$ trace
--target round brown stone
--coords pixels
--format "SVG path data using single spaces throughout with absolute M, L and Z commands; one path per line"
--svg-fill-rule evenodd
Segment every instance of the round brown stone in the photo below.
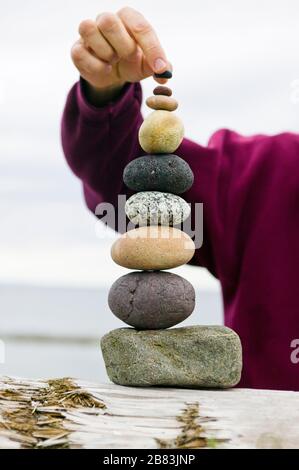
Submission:
M 153 94 L 156 95 L 172 96 L 172 90 L 168 87 L 164 86 L 160 85 L 162 86 L 158 86 L 153 90 Z
M 115 263 L 125 268 L 139 270 L 165 270 L 174 268 L 188 263 L 194 255 L 195 249 L 194 243 L 187 233 L 175 228 L 166 226 L 145 226 L 130 231 L 121 236 L 113 245 L 111 251 L 112 258 Z
M 183 321 L 190 316 L 194 309 L 195 305 L 195 292 L 193 286 L 185 279 L 175 274 L 157 271 L 155 272 L 132 272 L 118 279 L 111 287 L 108 298 L 108 303 L 111 310 L 115 316 L 127 324 L 137 329 L 142 330 L 165 329 L 174 326 Z
M 174 98 L 160 95 L 161 96 L 153 96 L 149 97 L 146 101 L 147 106 L 152 109 L 154 110 L 158 110 L 175 111 L 178 107 L 178 103 Z

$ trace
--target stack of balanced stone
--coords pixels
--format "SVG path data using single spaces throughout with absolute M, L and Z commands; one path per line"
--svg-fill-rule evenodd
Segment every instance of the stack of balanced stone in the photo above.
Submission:
M 224 326 L 195 326 L 169 329 L 189 317 L 195 308 L 195 292 L 193 286 L 183 277 L 165 271 L 188 263 L 194 255 L 196 246 L 188 234 L 175 227 L 183 223 L 190 215 L 190 206 L 179 196 L 191 188 L 194 181 L 194 175 L 189 165 L 174 153 L 181 144 L 184 134 L 184 124 L 174 112 L 179 105 L 172 96 L 172 92 L 167 86 L 158 86 L 154 91 L 154 95 L 147 99 L 147 105 L 154 110 L 144 121 L 139 132 L 140 145 L 148 155 L 135 159 L 124 170 L 124 184 L 136 193 L 126 203 L 126 215 L 137 228 L 130 230 L 114 243 L 111 253 L 113 261 L 123 267 L 135 270 L 117 280 L 110 289 L 108 301 L 111 311 L 121 320 L 131 327 L 114 330 L 102 338 L 101 345 L 108 375 L 113 382 L 121 385 L 132 386 L 213 387 L 226 388 L 239 383 L 242 365 L 240 340 L 236 333 Z

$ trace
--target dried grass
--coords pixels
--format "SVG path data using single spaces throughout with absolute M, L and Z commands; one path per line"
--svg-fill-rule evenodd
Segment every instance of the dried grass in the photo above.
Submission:
M 161 449 L 194 449 L 215 447 L 222 442 L 228 442 L 224 439 L 210 439 L 203 437 L 204 427 L 200 424 L 199 403 L 193 403 L 187 405 L 180 416 L 177 417 L 177 421 L 182 425 L 181 430 L 176 439 L 166 440 L 155 439 Z M 205 421 L 210 420 L 205 417 Z
M 67 409 L 70 410 L 78 408 L 96 408 L 105 409 L 105 404 L 87 392 L 78 388 L 70 378 L 51 380 L 37 384 L 32 384 L 30 388 L 27 384 L 17 383 L 11 379 L 7 379 L 5 388 L 0 389 L 0 405 L 1 409 L 0 418 L 0 428 L 3 432 L 7 431 L 8 437 L 20 443 L 21 447 L 28 448 L 40 448 L 44 447 L 61 448 L 67 448 L 69 431 L 64 427 L 66 419 L 63 411 Z
M 55 380 L 42 380 L 38 381 L 23 379 L 0 378 L 0 449 L 9 447 L 16 448 L 110 448 L 111 443 L 118 439 L 123 445 L 130 447 L 134 436 L 144 435 L 144 439 L 154 440 L 159 448 L 166 449 L 194 449 L 215 447 L 228 440 L 205 437 L 209 434 L 205 428 L 205 423 L 216 420 L 213 418 L 200 416 L 198 402 L 188 403 L 184 400 L 177 399 L 177 412 L 183 408 L 182 412 L 176 418 L 176 413 L 172 414 L 173 424 L 177 421 L 177 437 L 166 439 L 155 438 L 160 425 L 163 430 L 163 420 L 160 415 L 157 423 L 154 418 L 143 413 L 144 404 L 148 398 L 144 397 L 145 402 L 141 403 L 133 388 L 127 396 L 127 389 L 122 390 L 111 386 L 99 386 L 78 382 L 68 378 Z M 169 424 L 169 414 L 166 409 L 164 417 L 166 423 L 165 430 Z M 109 410 L 102 400 L 103 395 L 109 404 Z M 138 418 L 142 418 L 142 427 Z M 105 390 L 110 390 L 106 395 Z M 159 410 L 159 400 L 157 404 Z

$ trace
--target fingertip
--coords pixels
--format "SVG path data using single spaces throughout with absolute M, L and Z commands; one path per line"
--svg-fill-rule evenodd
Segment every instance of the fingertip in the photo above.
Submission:
M 71 56 L 74 61 L 77 61 L 81 59 L 84 48 L 84 46 L 78 42 L 74 44 L 71 49 Z
M 78 31 L 81 37 L 87 36 L 91 33 L 92 33 L 95 27 L 95 22 L 91 19 L 86 19 L 82 21 L 81 22 L 79 25 Z
M 159 72 L 155 69 L 154 72 L 154 79 L 160 84 L 166 84 L 168 80 L 172 78 L 173 74 L 173 67 L 171 62 L 167 61 L 166 60 L 164 68 L 162 69 L 160 69 Z

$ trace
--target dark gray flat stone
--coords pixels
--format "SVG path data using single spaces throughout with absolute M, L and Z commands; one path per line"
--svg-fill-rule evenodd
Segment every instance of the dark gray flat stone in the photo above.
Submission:
M 167 154 L 163 155 L 149 155 L 132 160 L 127 166 L 124 171 L 123 179 L 125 184 L 131 189 L 138 192 L 143 191 L 156 191 L 167 192 L 175 194 L 181 194 L 190 189 L 194 181 L 194 175 L 189 165 L 184 159 L 172 154 Z

